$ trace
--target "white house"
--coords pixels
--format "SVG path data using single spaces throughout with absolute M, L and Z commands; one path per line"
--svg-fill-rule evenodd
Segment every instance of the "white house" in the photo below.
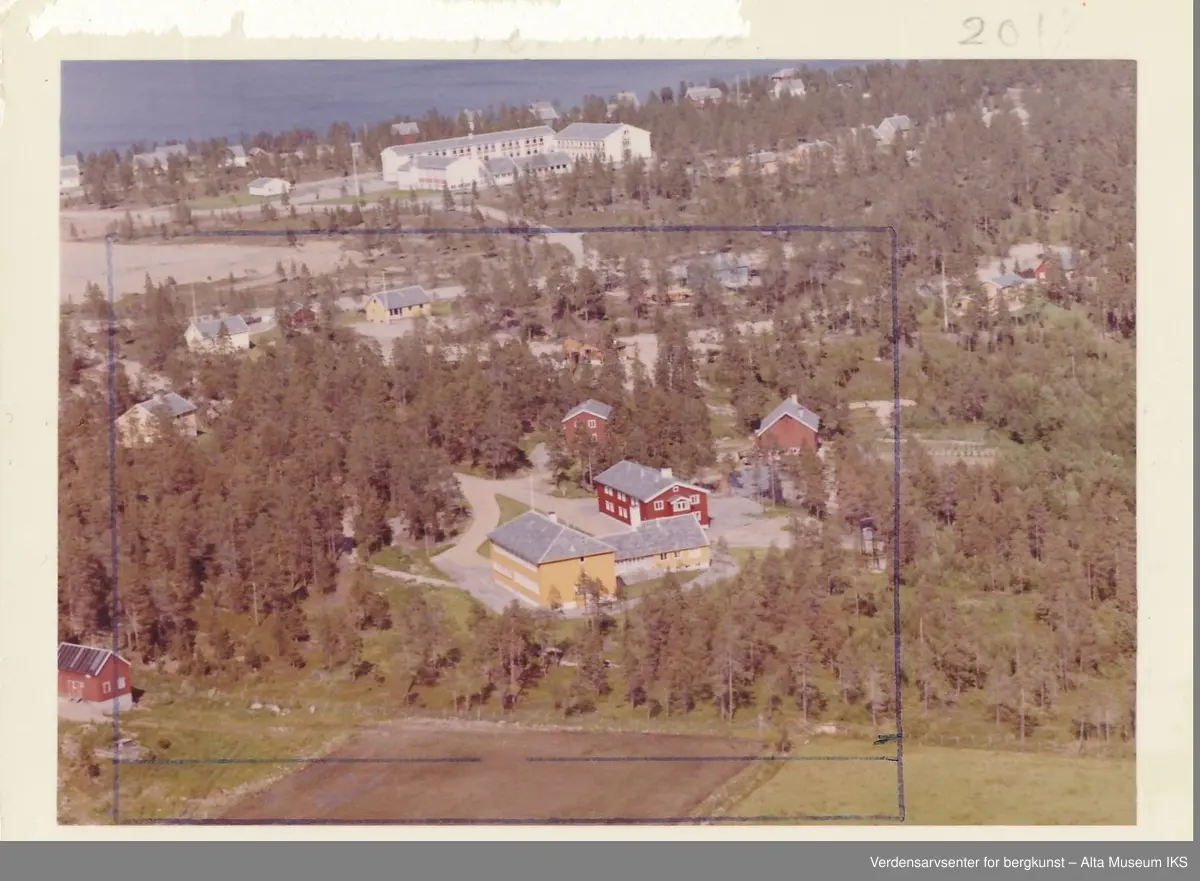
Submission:
M 547 124 L 554 123 L 559 117 L 559 113 L 551 101 L 539 101 L 532 104 L 529 109 L 533 115 L 537 117 L 540 122 Z
M 530 128 L 483 133 L 473 133 L 460 137 L 389 146 L 381 152 L 382 177 L 385 181 L 396 183 L 399 171 L 407 167 L 412 159 L 418 157 L 431 157 L 446 158 L 469 157 L 485 161 L 502 157 L 513 158 L 536 155 L 556 149 L 554 130 L 547 126 L 537 126 Z
M 894 115 L 884 119 L 875 129 L 876 137 L 883 144 L 891 144 L 897 135 L 912 130 L 912 121 L 905 115 Z
M 221 163 L 221 167 L 225 168 L 234 167 L 242 168 L 247 167 L 249 161 L 245 150 L 243 146 L 239 144 L 226 147 L 223 153 Z
M 796 68 L 789 67 L 777 71 L 770 75 L 772 86 L 772 91 L 775 98 L 779 98 L 785 94 L 795 97 L 804 97 L 806 89 L 799 72 Z
M 250 334 L 249 327 L 241 316 L 234 315 L 190 320 L 184 334 L 186 344 L 190 350 L 199 351 L 243 350 L 250 348 Z M 227 336 L 223 338 L 222 329 Z
M 446 187 L 454 191 L 468 189 L 474 184 L 483 185 L 485 174 L 481 160 L 466 156 L 451 157 L 431 156 L 417 156 L 411 158 L 407 165 L 397 170 L 395 174 L 395 181 L 398 186 L 419 189 L 440 190 Z
M 599 158 L 604 161 L 612 160 L 615 165 L 621 165 L 624 161 L 639 158 L 652 159 L 651 136 L 649 131 L 632 126 L 626 123 L 580 123 L 569 124 L 556 135 L 557 149 L 567 154 L 574 161 L 585 158 Z
M 259 177 L 250 182 L 248 189 L 251 196 L 270 197 L 279 196 L 290 191 L 291 185 L 288 181 L 278 178 L 263 178 Z
M 684 97 L 696 104 L 706 104 L 719 102 L 723 99 L 723 94 L 720 89 L 714 87 L 700 86 L 692 86 L 687 89 Z
M 79 189 L 82 185 L 81 173 L 78 161 L 75 156 L 62 156 L 60 160 L 60 193 L 65 193 Z
M 392 134 L 400 137 L 415 138 L 419 136 L 420 132 L 419 124 L 411 121 L 405 121 L 392 124 L 390 129 Z

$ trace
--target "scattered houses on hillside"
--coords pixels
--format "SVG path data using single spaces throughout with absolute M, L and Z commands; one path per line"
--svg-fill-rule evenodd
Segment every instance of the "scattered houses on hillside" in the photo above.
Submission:
M 196 351 L 223 351 L 244 350 L 250 348 L 250 331 L 246 322 L 241 316 L 232 315 L 207 318 L 194 318 L 190 320 L 184 334 L 185 341 L 189 349 Z
M 115 702 L 119 709 L 129 709 L 133 705 L 131 667 L 130 662 L 118 655 L 110 648 L 93 647 L 64 642 L 58 646 L 58 697 L 75 702 L 93 703 L 103 710 L 109 710 Z
M 567 337 L 562 344 L 564 358 L 568 366 L 576 367 L 585 362 L 597 367 L 603 362 L 604 350 L 597 339 L 593 338 L 579 339 L 572 337 Z M 616 340 L 611 344 L 618 355 L 623 355 L 627 347 L 626 342 Z
M 286 180 L 279 178 L 258 177 L 252 180 L 248 186 L 249 195 L 260 197 L 274 197 L 283 195 L 291 190 L 291 184 Z
M 781 402 L 761 421 L 754 438 L 755 446 L 760 451 L 771 453 L 798 453 L 803 447 L 817 451 L 820 445 L 819 437 L 820 421 L 818 416 L 798 401 L 798 397 L 793 394 Z
M 615 551 L 612 546 L 560 522 L 555 514 L 527 511 L 489 533 L 493 578 L 497 583 L 542 606 L 565 605 L 578 602 L 577 586 L 582 574 L 598 582 L 602 591 L 610 596 L 616 593 L 616 570 Z
M 624 580 L 661 574 L 670 571 L 698 570 L 709 568 L 711 561 L 711 542 L 696 514 L 648 521 L 629 531 L 602 536 L 600 540 L 614 547 L 616 576 Z
M 159 430 L 165 418 L 184 437 L 197 437 L 197 407 L 191 402 L 176 393 L 169 392 L 156 395 L 135 405 L 117 419 L 115 425 L 118 438 L 122 446 L 129 447 L 152 442 L 158 437 Z
M 384 323 L 402 319 L 430 315 L 432 310 L 432 300 L 428 293 L 419 284 L 374 293 L 368 298 L 365 305 L 365 312 L 368 321 Z
M 594 441 L 599 442 L 604 440 L 606 426 L 612 412 L 612 407 L 593 399 L 589 399 L 572 408 L 562 420 L 564 435 L 569 445 L 589 437 Z
M 594 482 L 599 510 L 606 515 L 634 527 L 651 520 L 684 515 L 696 514 L 702 527 L 709 525 L 708 496 L 707 490 L 675 477 L 670 468 L 653 468 L 628 460 L 622 460 L 595 477 Z

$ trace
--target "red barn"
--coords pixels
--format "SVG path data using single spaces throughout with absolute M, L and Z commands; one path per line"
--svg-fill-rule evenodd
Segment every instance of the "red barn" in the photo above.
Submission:
M 411 144 L 418 140 L 420 132 L 419 125 L 415 122 L 408 121 L 393 124 L 391 127 L 391 132 L 393 136 L 397 136 L 400 144 Z
M 818 416 L 799 403 L 795 394 L 783 401 L 762 420 L 755 436 L 755 446 L 762 451 L 771 450 L 781 452 L 798 452 L 802 448 L 807 447 L 815 451 L 819 448 L 819 435 L 820 421 Z
M 122 658 L 110 649 L 84 646 L 68 643 L 60 643 L 58 650 L 58 696 L 72 700 L 104 704 L 119 698 L 122 709 L 132 704 L 131 666 L 128 661 Z
M 603 441 L 606 424 L 611 415 L 612 407 L 592 399 L 588 399 L 570 410 L 562 420 L 564 434 L 568 443 L 573 443 L 578 439 L 583 439 L 589 436 L 596 441 Z
M 646 521 L 684 515 L 695 514 L 703 527 L 709 526 L 708 493 L 704 489 L 674 477 L 670 469 L 657 469 L 623 459 L 594 478 L 599 509 L 604 514 L 634 527 Z

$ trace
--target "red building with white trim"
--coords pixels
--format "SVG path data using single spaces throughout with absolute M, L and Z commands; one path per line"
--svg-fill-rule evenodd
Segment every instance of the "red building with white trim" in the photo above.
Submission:
M 760 425 L 755 435 L 755 447 L 762 451 L 785 452 L 795 453 L 806 447 L 815 451 L 820 448 L 819 435 L 820 420 L 818 416 L 799 403 L 796 395 L 791 395 L 782 402 L 769 414 L 761 420 Z
M 607 422 L 611 416 L 612 407 L 592 399 L 588 399 L 570 410 L 562 420 L 564 435 L 569 445 L 589 437 L 598 442 L 603 441 Z
M 84 646 L 68 643 L 61 643 L 58 648 L 58 693 L 60 697 L 75 701 L 103 704 L 110 704 L 117 698 L 122 709 L 132 705 L 131 664 L 110 649 Z
M 670 469 L 656 469 L 623 459 L 594 478 L 599 510 L 604 514 L 633 527 L 650 520 L 693 514 L 697 515 L 700 525 L 706 527 L 710 524 L 707 490 L 676 478 Z

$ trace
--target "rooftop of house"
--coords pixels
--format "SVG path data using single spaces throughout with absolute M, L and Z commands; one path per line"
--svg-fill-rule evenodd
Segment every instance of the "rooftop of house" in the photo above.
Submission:
M 93 676 L 99 673 L 110 656 L 114 656 L 126 663 L 125 659 L 115 654 L 111 648 L 106 648 L 85 646 L 63 642 L 58 646 L 58 670 L 64 672 L 80 673 Z
M 784 80 L 793 79 L 799 76 L 799 69 L 792 67 L 788 67 L 777 71 L 769 76 L 773 80 Z
M 412 134 L 419 134 L 419 127 L 418 123 L 409 121 L 395 123 L 390 127 L 393 134 L 405 135 Z
M 229 153 L 238 158 L 244 158 L 246 154 L 243 145 L 237 144 L 226 148 Z
M 555 134 L 553 129 L 548 126 L 537 126 L 523 129 L 478 133 L 471 135 L 403 145 L 395 145 L 385 148 L 383 152 L 389 152 L 397 156 L 404 156 L 427 152 L 456 149 L 476 144 L 483 145 L 513 141 L 532 140 L 538 138 L 553 138 Z
M 820 419 L 816 414 L 798 402 L 796 396 L 792 395 L 782 401 L 765 417 L 761 421 L 756 434 L 761 435 L 782 418 L 789 417 L 799 422 L 814 431 L 818 431 L 820 426 Z
M 719 88 L 707 86 L 692 86 L 687 89 L 685 96 L 690 99 L 702 99 L 719 98 L 722 94 Z
M 606 420 L 610 418 L 612 411 L 612 407 L 594 399 L 588 399 L 569 410 L 562 421 L 565 422 L 581 414 L 586 413 L 594 415 L 602 419 Z
M 283 179 L 271 177 L 259 177 L 251 181 L 248 186 L 251 188 L 255 188 L 265 186 L 272 183 L 279 182 L 287 183 Z
M 557 135 L 558 139 L 565 140 L 599 141 L 621 130 L 623 123 L 597 123 L 575 122 L 564 127 Z
M 416 169 L 437 170 L 443 170 L 448 168 L 456 162 L 467 160 L 470 157 L 464 156 L 449 156 L 445 157 L 437 156 L 417 156 L 411 160 L 410 165 Z
M 173 155 L 187 157 L 188 151 L 186 144 L 175 144 L 161 147 L 149 152 L 134 155 L 133 160 L 136 164 L 152 166 L 157 162 L 165 165 L 169 156 Z
M 1020 275 L 1012 273 L 1005 273 L 993 279 L 992 283 L 998 287 L 1003 288 L 1023 284 L 1025 280 Z
M 213 339 L 218 338 L 223 323 L 227 333 L 232 334 L 249 332 L 249 327 L 243 318 L 237 315 L 197 319 L 193 319 L 188 323 L 197 329 L 203 337 Z
M 880 125 L 880 129 L 885 125 L 890 125 L 890 127 L 897 131 L 906 131 L 912 128 L 912 123 L 909 117 L 905 115 L 893 115 L 884 119 Z
M 603 536 L 599 539 L 615 548 L 615 558 L 617 562 L 709 546 L 710 541 L 697 516 L 693 514 L 689 516 L 680 516 L 646 521 L 630 531 Z
M 513 162 L 515 166 L 523 171 L 534 171 L 562 166 L 571 164 L 571 157 L 567 153 L 560 151 L 550 151 L 550 152 L 514 158 Z
M 378 301 L 385 309 L 389 310 L 422 305 L 432 301 L 429 295 L 419 284 L 375 293 L 368 299 Z
M 172 391 L 164 394 L 157 394 L 151 398 L 135 405 L 137 408 L 153 415 L 163 413 L 173 418 L 197 411 L 196 406 L 186 399 Z
M 614 548 L 605 542 L 587 535 L 557 520 L 555 516 L 533 511 L 527 511 L 489 533 L 488 538 L 496 546 L 532 565 L 536 565 L 612 552 Z
M 692 486 L 674 475 L 670 469 L 651 468 L 629 460 L 622 460 L 595 477 L 594 481 L 623 493 L 639 501 L 649 501 L 655 498 L 671 487 L 677 485 Z
M 489 173 L 494 175 L 513 174 L 517 169 L 516 164 L 508 157 L 490 157 L 485 160 L 485 164 Z

